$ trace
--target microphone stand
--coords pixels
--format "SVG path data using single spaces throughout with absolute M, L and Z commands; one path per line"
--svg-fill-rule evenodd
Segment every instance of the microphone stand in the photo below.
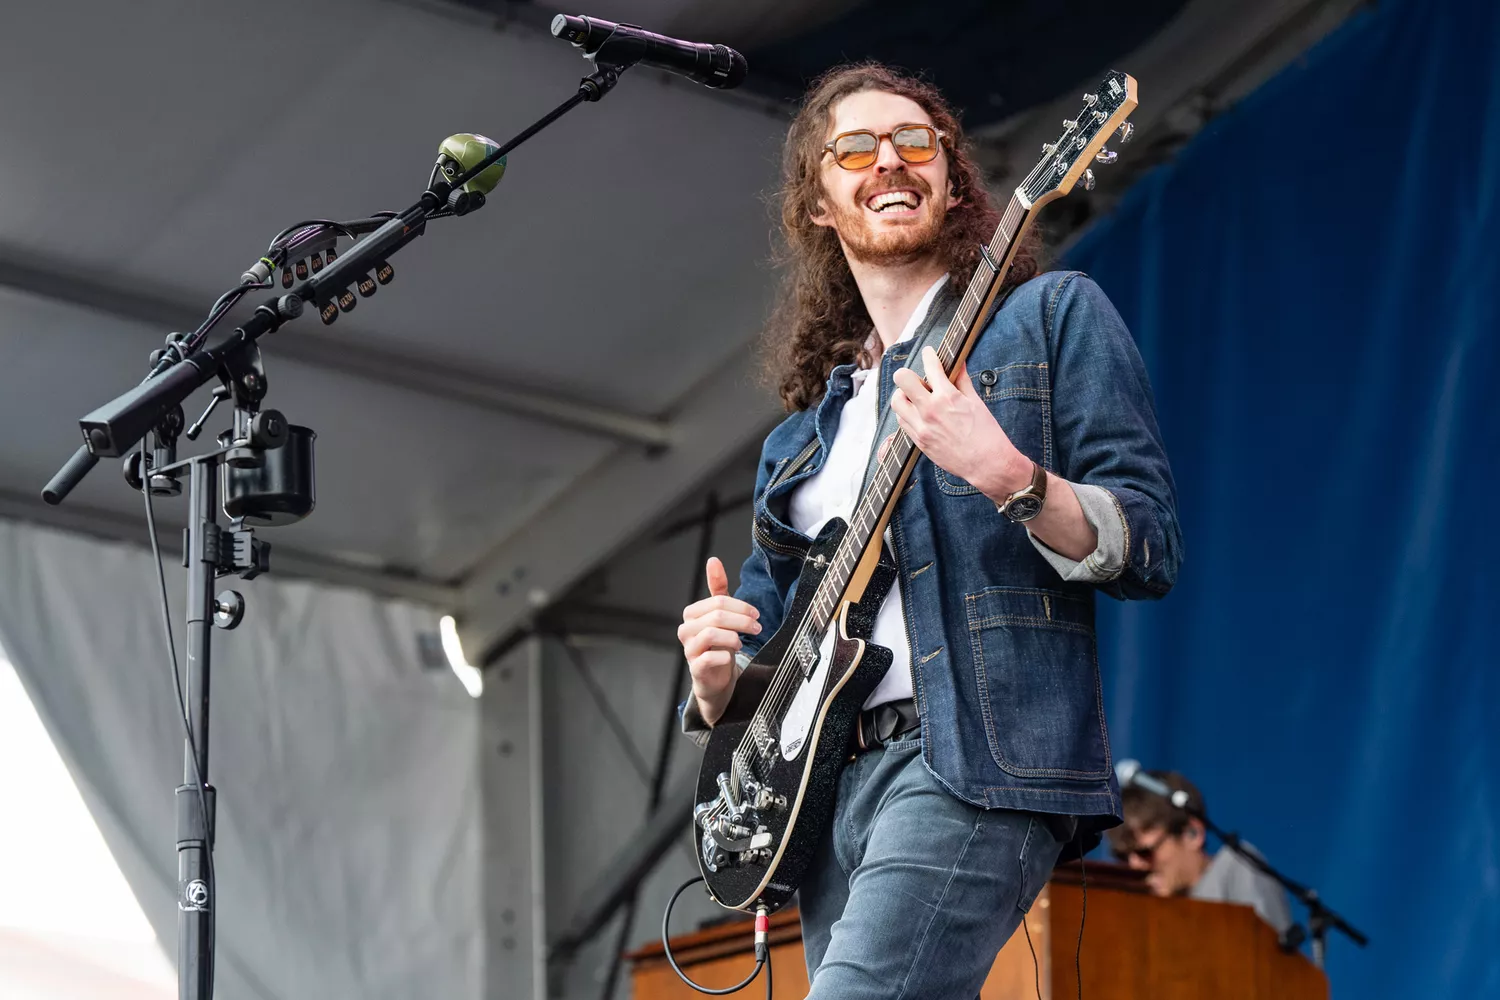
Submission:
M 516 147 L 579 104 L 598 101 L 614 87 L 621 73 L 640 58 L 618 61 L 607 41 L 591 58 L 597 69 L 582 79 L 575 94 L 451 181 L 437 175 L 417 203 L 386 221 L 337 260 L 303 282 L 293 292 L 260 304 L 251 317 L 220 345 L 198 349 L 163 370 L 158 365 L 146 381 L 79 420 L 85 442 L 42 489 L 42 497 L 48 504 L 59 505 L 101 458 L 123 456 L 176 407 L 212 378 L 235 352 L 301 315 L 307 302 L 316 304 L 326 325 L 356 301 L 349 288 L 385 263 L 388 257 L 424 232 L 428 219 L 471 213 L 484 201 L 464 189 L 464 185 Z
M 1223 830 L 1210 819 L 1204 811 L 1189 807 L 1186 802 L 1178 803 L 1178 797 L 1187 798 L 1183 793 L 1179 792 L 1169 798 L 1173 803 L 1201 821 L 1207 830 L 1217 836 L 1224 846 L 1281 885 L 1308 909 L 1308 928 L 1313 962 L 1320 969 L 1324 968 L 1327 930 L 1332 928 L 1342 932 L 1361 948 L 1368 944 L 1368 938 L 1323 902 L 1317 891 L 1290 878 L 1279 871 L 1257 853 L 1246 847 L 1237 833 Z M 1284 944 L 1292 951 L 1300 941 L 1289 933 L 1290 941 L 1284 940 Z
M 231 629 L 243 618 L 244 600 L 234 590 L 213 595 L 216 577 L 233 573 L 248 579 L 269 569 L 269 548 L 240 522 L 231 530 L 222 530 L 218 523 L 220 471 L 254 469 L 267 461 L 266 450 L 290 447 L 285 420 L 274 409 L 256 413 L 266 386 L 257 340 L 301 315 L 307 302 L 317 306 L 326 324 L 354 306 L 350 287 L 390 268 L 385 259 L 424 232 L 428 219 L 464 215 L 484 205 L 483 193 L 464 189 L 467 183 L 520 144 L 581 103 L 599 101 L 641 56 L 612 37 L 589 57 L 595 66 L 571 97 L 451 181 L 437 172 L 417 203 L 374 228 L 370 219 L 344 225 L 344 231 L 369 233 L 349 250 L 289 293 L 261 303 L 246 322 L 216 346 L 152 353 L 152 374 L 144 382 L 79 420 L 85 442 L 49 482 L 41 494 L 48 504 L 60 504 L 101 458 L 126 455 L 150 433 L 154 438 L 152 450 L 129 455 L 124 474 L 132 487 L 161 495 L 178 495 L 177 475 L 188 472 L 190 512 L 184 560 L 189 572 L 187 608 L 184 781 L 176 790 L 179 931 L 178 942 L 179 1000 L 210 1000 L 213 994 L 216 898 L 213 874 L 215 790 L 208 782 L 211 627 Z M 221 437 L 219 449 L 176 462 L 175 443 L 182 426 L 181 403 L 215 377 L 223 381 L 213 400 L 235 397 L 235 429 Z M 307 504 L 293 519 L 311 510 L 311 444 L 304 446 Z M 187 435 L 191 440 L 213 409 L 213 403 Z M 287 469 L 279 468 L 264 477 L 279 481 Z

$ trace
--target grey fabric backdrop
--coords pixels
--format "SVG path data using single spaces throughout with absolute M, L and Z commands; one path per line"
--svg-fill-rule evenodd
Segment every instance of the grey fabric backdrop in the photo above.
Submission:
M 250 607 L 238 630 L 214 633 L 210 782 L 219 788 L 218 999 L 478 997 L 482 991 L 481 829 L 478 784 L 478 707 L 448 669 L 424 670 L 417 655 L 417 634 L 437 628 L 432 612 L 350 591 L 265 577 L 248 584 L 234 580 Z M 175 954 L 176 930 L 173 788 L 181 778 L 182 741 L 149 551 L 0 520 L 0 642 L 10 657 L 160 939 Z M 182 570 L 168 565 L 168 588 L 181 657 Z M 13 804 L 0 822 L 26 822 L 24 803 Z

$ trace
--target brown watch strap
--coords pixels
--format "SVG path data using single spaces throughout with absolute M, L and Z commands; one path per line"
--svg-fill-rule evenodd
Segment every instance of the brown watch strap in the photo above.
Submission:
M 996 505 L 999 512 L 1015 519 L 1009 512 L 1012 503 L 1021 497 L 1033 497 L 1037 500 L 1038 509 L 1045 504 L 1047 485 L 1047 475 L 1045 469 L 1038 463 L 1033 460 L 1033 471 L 1031 481 L 1027 486 L 1011 494 L 1002 502 Z

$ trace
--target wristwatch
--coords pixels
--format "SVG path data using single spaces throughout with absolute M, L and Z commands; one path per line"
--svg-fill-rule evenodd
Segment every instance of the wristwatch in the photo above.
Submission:
M 1047 476 L 1046 471 L 1038 464 L 1033 461 L 1033 474 L 1030 484 L 1022 489 L 1012 493 L 1001 503 L 997 505 L 997 510 L 1011 521 L 1021 523 L 1031 520 L 1041 512 L 1046 498 Z

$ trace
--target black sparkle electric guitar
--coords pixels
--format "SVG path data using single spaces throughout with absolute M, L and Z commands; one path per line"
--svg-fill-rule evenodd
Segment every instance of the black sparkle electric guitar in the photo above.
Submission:
M 794 600 L 782 624 L 740 676 L 729 705 L 713 729 L 700 770 L 694 819 L 700 868 L 713 899 L 727 907 L 750 911 L 762 906 L 775 911 L 795 893 L 832 812 L 837 776 L 848 758 L 861 706 L 891 664 L 891 651 L 868 642 L 879 606 L 894 580 L 894 569 L 882 559 L 884 531 L 920 454 L 905 434 L 898 431 L 869 481 L 849 521 L 830 520 L 805 557 Z M 1096 92 L 1086 94 L 1076 118 L 1065 121 L 1062 136 L 1044 146 L 1041 160 L 1015 191 L 936 351 L 949 378 L 959 373 L 1003 284 L 1017 246 L 1041 206 L 1070 192 L 1077 183 L 1094 186 L 1090 162 L 1110 163 L 1116 155 L 1104 147 L 1111 135 L 1128 140 L 1132 126 L 1125 120 L 1137 105 L 1136 81 L 1124 73 L 1110 72 Z

